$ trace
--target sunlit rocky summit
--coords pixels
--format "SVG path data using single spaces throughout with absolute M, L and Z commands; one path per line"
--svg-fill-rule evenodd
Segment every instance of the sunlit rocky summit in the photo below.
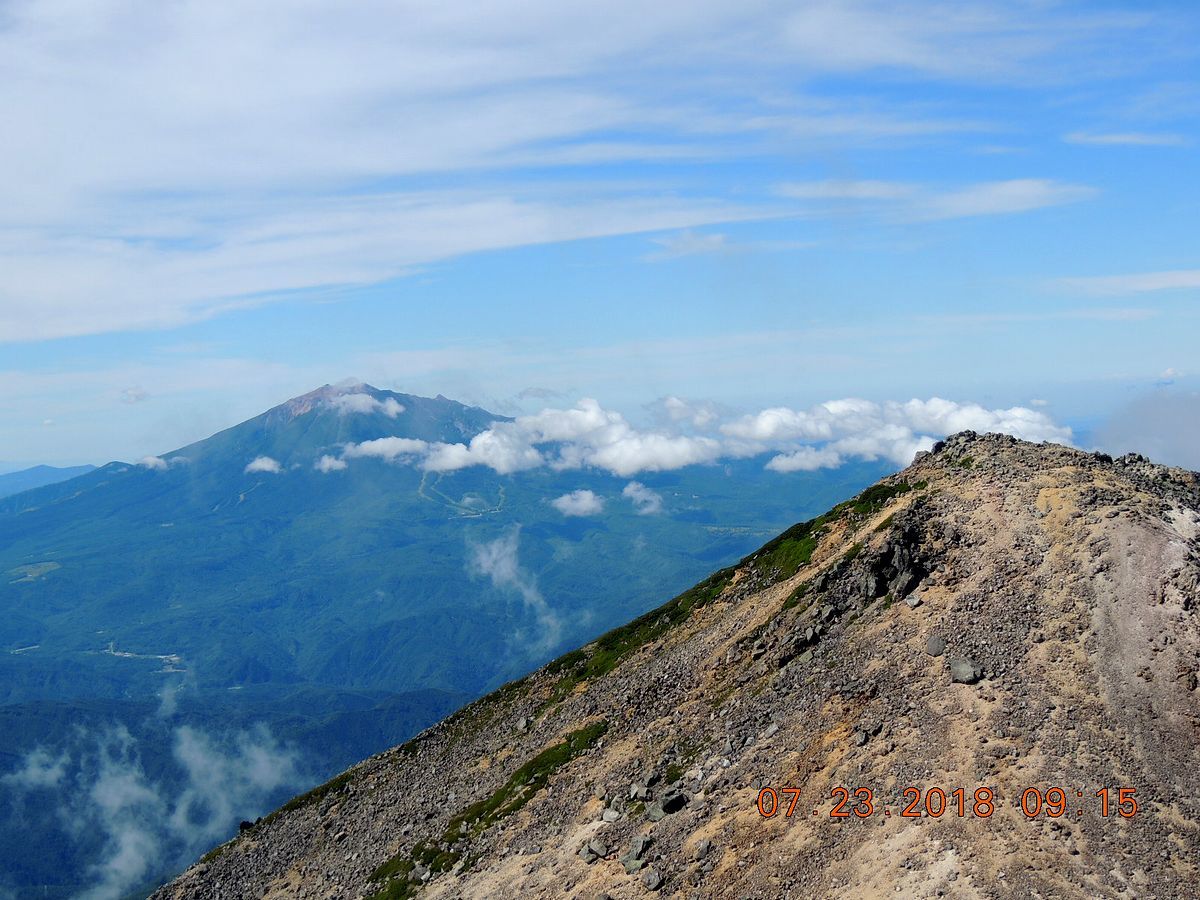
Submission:
M 1121 459 L 968 431 L 950 438 L 902 471 L 815 519 L 799 525 L 657 609 L 469 706 L 409 742 L 363 762 L 247 828 L 154 895 L 159 898 L 273 897 L 346 898 L 630 898 L 650 895 L 714 898 L 845 897 L 1195 897 L 1200 880 L 1200 694 L 1196 683 L 1200 652 L 1200 477 L 1131 455 Z

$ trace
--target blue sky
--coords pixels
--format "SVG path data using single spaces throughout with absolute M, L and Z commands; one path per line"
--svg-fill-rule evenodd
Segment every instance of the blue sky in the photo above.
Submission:
M 76 2 L 0 4 L 0 433 L 0 460 L 64 463 L 138 457 L 182 445 L 318 385 L 355 375 L 384 388 L 454 397 L 513 414 L 591 397 L 634 420 L 653 418 L 646 405 L 669 395 L 720 408 L 727 417 L 854 396 L 882 402 L 939 396 L 992 409 L 1024 406 L 1073 429 L 1078 443 L 1141 447 L 1200 466 L 1195 437 L 1172 424 L 1199 416 L 1196 346 L 1200 337 L 1199 14 L 1192 3 L 918 2 L 494 2 L 465 6 L 383 3 Z

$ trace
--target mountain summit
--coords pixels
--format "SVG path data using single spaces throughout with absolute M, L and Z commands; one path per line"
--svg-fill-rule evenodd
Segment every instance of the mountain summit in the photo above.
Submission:
M 1197 763 L 1200 555 L 1200 478 L 1132 456 L 1117 458 L 963 432 L 852 500 L 790 530 L 656 610 L 475 703 L 398 748 L 371 758 L 250 827 L 154 896 L 161 898 L 269 897 L 392 898 L 639 897 L 655 891 L 682 897 L 1194 897 L 1200 876 L 1200 767 Z
M 637 482 L 600 469 L 541 466 L 507 473 L 474 463 L 440 470 L 411 449 L 461 448 L 504 418 L 442 397 L 422 398 L 355 382 L 319 388 L 196 443 L 135 462 L 111 463 L 79 477 L 0 500 L 0 896 L 79 897 L 106 871 L 111 882 L 101 892 L 119 897 L 152 887 L 198 853 L 296 792 L 410 737 L 469 701 L 650 608 L 716 567 L 735 561 L 781 528 L 869 485 L 891 466 L 887 461 L 849 463 L 837 469 L 783 474 L 766 469 L 767 456 L 640 474 Z M 130 770 L 155 790 L 127 795 L 121 812 L 150 835 L 129 865 L 123 825 L 109 814 L 102 783 L 115 732 Z M 199 734 L 231 762 L 215 780 L 178 749 Z M 295 761 L 290 781 L 266 772 L 254 748 L 278 745 Z M 52 779 L 40 778 L 45 759 L 62 761 Z M 71 815 L 26 816 L 34 808 L 71 811 Z M 197 785 L 220 795 L 201 804 L 195 800 Z M 562 502 L 590 497 L 586 515 Z M 233 777 L 244 770 L 266 774 L 266 781 Z

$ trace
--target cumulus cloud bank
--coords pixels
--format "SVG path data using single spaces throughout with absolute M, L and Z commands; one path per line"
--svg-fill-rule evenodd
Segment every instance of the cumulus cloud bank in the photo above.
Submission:
M 591 516 L 602 512 L 604 505 L 604 499 L 590 490 L 580 489 L 561 496 L 551 501 L 551 505 L 565 516 Z
M 550 607 L 538 588 L 536 578 L 520 565 L 519 557 L 520 526 L 514 526 L 500 537 L 488 542 L 469 545 L 468 571 L 474 576 L 483 576 L 490 579 L 494 587 L 501 590 L 514 592 L 519 595 L 525 607 L 535 618 L 539 633 L 527 641 L 530 655 L 538 655 L 556 646 L 562 637 L 562 621 Z M 520 640 L 528 639 L 527 635 L 517 632 L 516 637 Z
M 245 469 L 245 473 L 263 473 L 278 474 L 282 472 L 281 464 L 276 460 L 270 457 L 264 456 L 259 456 L 246 465 Z
M 661 495 L 637 481 L 632 481 L 626 485 L 621 494 L 631 501 L 639 515 L 653 515 L 662 511 L 663 499 Z
M 881 403 L 853 398 L 829 401 L 806 409 L 775 407 L 718 424 L 718 413 L 712 404 L 695 404 L 669 397 L 658 406 L 659 427 L 637 429 L 618 412 L 602 408 L 596 400 L 584 399 L 571 409 L 548 409 L 507 422 L 498 422 L 465 443 L 432 443 L 393 436 L 345 446 L 341 458 L 373 457 L 416 465 L 428 471 L 445 472 L 481 465 L 503 475 L 540 467 L 564 470 L 591 467 L 622 477 L 768 453 L 776 454 L 766 465 L 773 471 L 786 472 L 836 467 L 851 459 L 887 459 L 904 466 L 938 438 L 962 430 L 1007 433 L 1026 440 L 1070 443 L 1071 430 L 1057 425 L 1045 412 L 1024 407 L 997 409 L 936 398 Z
M 741 453 L 750 454 L 776 449 L 786 449 L 767 464 L 768 468 L 781 472 L 836 467 L 851 458 L 871 460 L 883 458 L 905 466 L 919 450 L 928 449 L 936 438 L 964 430 L 1007 433 L 1026 440 L 1070 443 L 1071 429 L 1057 426 L 1047 414 L 1023 407 L 990 410 L 973 403 L 963 404 L 939 398 L 881 403 L 857 399 L 830 401 L 802 411 L 777 406 L 723 425 L 720 431 L 735 442 L 741 442 Z M 788 442 L 800 445 L 786 450 Z

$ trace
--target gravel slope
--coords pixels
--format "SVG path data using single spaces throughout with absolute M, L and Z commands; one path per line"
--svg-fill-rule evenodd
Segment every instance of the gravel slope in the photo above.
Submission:
M 673 896 L 713 898 L 846 897 L 1200 897 L 1200 617 L 1200 482 L 1195 474 L 1156 466 L 1135 455 L 1115 460 L 1055 446 L 963 432 L 908 468 L 628 627 L 469 707 L 405 745 L 364 762 L 221 848 L 155 894 L 155 898 L 362 897 L 480 898 Z M 831 818 L 837 786 L 873 790 L 872 813 Z M 907 786 L 938 809 L 937 787 L 948 796 L 945 814 L 902 817 Z M 775 787 L 786 809 L 767 819 L 756 806 L 762 787 Z M 1028 787 L 1041 791 L 1042 812 L 1030 818 L 1019 804 Z M 1119 815 L 1119 788 L 1133 789 L 1139 810 L 1129 819 Z M 794 815 L 787 817 L 785 787 L 799 789 Z M 979 788 L 992 790 L 993 814 L 975 800 Z M 1057 799 L 1063 788 L 1064 815 L 1047 816 Z M 1111 789 L 1108 817 L 1095 791 Z M 963 788 L 964 815 L 959 816 L 955 788 Z

